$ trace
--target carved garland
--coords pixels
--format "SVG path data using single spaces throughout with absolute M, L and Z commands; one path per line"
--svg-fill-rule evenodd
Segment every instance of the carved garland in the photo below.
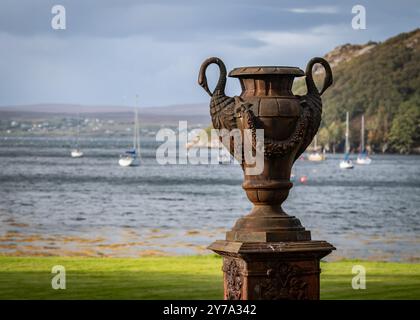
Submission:
M 241 262 L 236 259 L 232 258 L 228 259 L 225 258 L 223 266 L 223 270 L 225 274 L 226 284 L 226 300 L 240 300 L 242 297 L 242 289 L 243 281 L 241 273 L 242 267 Z
M 294 131 L 288 139 L 282 140 L 276 140 L 268 137 L 264 137 L 264 152 L 265 156 L 269 157 L 274 156 L 281 156 L 287 154 L 292 149 L 302 142 L 306 132 L 306 128 L 311 119 L 311 113 L 309 108 L 303 107 L 302 112 L 298 120 Z M 260 122 L 253 112 L 248 105 L 241 113 L 245 116 L 247 127 L 252 130 L 252 146 L 254 150 L 258 150 L 257 140 L 256 133 L 256 129 L 263 127 L 258 123 Z
M 282 300 L 286 299 L 301 300 L 308 299 L 307 290 L 308 284 L 300 278 L 302 271 L 298 266 L 294 266 L 288 263 L 278 262 L 271 265 L 267 271 L 267 278 L 261 281 L 260 288 L 260 299 L 267 300 Z

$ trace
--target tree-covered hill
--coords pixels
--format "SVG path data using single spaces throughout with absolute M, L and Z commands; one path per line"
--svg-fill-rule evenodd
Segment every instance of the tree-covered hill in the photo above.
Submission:
M 357 151 L 360 141 L 360 123 L 361 115 L 365 113 L 367 146 L 373 151 L 382 152 L 386 151 L 406 153 L 413 152 L 420 152 L 420 28 L 411 32 L 401 34 L 382 43 L 370 42 L 364 45 L 352 45 L 348 44 L 338 47 L 324 57 L 332 64 L 334 79 L 334 84 L 323 96 L 324 105 L 322 126 L 319 132 L 318 141 L 329 149 L 342 148 L 344 137 L 343 130 L 346 110 L 350 113 L 352 150 Z M 304 94 L 306 90 L 304 81 L 300 80 L 295 83 L 294 90 L 295 94 Z M 316 78 L 321 78 L 322 68 L 314 68 Z

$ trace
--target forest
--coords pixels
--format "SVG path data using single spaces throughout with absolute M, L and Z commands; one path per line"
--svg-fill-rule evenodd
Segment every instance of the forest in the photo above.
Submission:
M 369 152 L 420 153 L 420 28 L 408 33 L 404 33 L 380 43 L 370 42 L 364 45 L 353 45 L 347 44 L 337 48 L 325 56 L 332 66 L 334 77 L 334 85 L 323 94 L 323 120 L 318 135 L 318 144 L 330 151 L 342 151 L 344 143 L 344 133 L 346 112 L 350 113 L 350 138 L 352 151 L 356 153 L 359 149 L 361 133 L 361 116 L 365 114 L 365 128 L 366 146 Z M 303 79 L 298 79 L 294 85 L 294 94 L 305 94 L 306 87 Z M 314 68 L 315 78 L 317 82 L 321 83 L 323 75 L 322 68 Z

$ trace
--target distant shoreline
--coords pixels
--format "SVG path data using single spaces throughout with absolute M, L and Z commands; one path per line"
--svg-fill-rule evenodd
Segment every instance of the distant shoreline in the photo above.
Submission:
M 44 138 L 55 138 L 53 139 L 60 138 L 70 141 L 74 139 L 73 131 L 68 131 L 61 133 L 57 132 L 46 135 L 45 133 L 33 133 L 29 135 L 24 132 L 20 134 L 5 134 L 4 132 L 0 132 L 0 148 L 1 146 L 1 141 L 11 139 L 26 139 L 37 138 L 35 139 Z M 109 139 L 115 138 L 122 139 L 131 139 L 132 137 L 131 132 L 127 133 L 127 132 L 122 131 L 120 132 L 101 132 L 85 134 L 81 133 L 80 136 L 80 140 L 82 143 L 84 139 L 96 139 L 94 138 Z M 375 156 L 376 155 L 420 155 L 420 148 L 416 148 L 418 149 L 414 149 L 409 153 L 387 152 L 373 152 L 368 154 Z M 157 131 L 162 128 L 162 125 L 154 124 L 150 124 L 148 125 L 144 125 L 143 129 L 150 131 L 146 136 L 151 137 L 155 136 Z M 327 155 L 340 154 L 344 153 L 341 149 L 341 152 L 326 152 Z M 172 128 L 176 127 L 176 124 L 167 124 L 167 128 Z M 356 155 L 359 153 L 357 152 L 351 152 L 351 154 Z M 195 125 L 194 128 L 201 127 L 196 125 Z M 144 133 L 141 133 L 141 136 L 144 136 Z M 305 151 L 309 153 L 309 150 Z M 206 127 L 202 127 L 203 129 Z

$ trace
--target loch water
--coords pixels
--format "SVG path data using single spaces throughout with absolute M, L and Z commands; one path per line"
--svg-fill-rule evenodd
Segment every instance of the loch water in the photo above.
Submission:
M 0 138 L 0 253 L 19 255 L 136 256 L 151 254 L 203 254 L 210 253 L 206 248 L 212 241 L 223 238 L 226 231 L 233 226 L 235 220 L 249 211 L 251 206 L 241 187 L 242 171 L 238 165 L 200 165 L 182 164 L 160 165 L 156 160 L 156 148 L 161 144 L 152 137 L 144 137 L 141 141 L 142 164 L 137 167 L 125 168 L 118 166 L 118 157 L 130 144 L 130 138 L 82 138 L 80 142 L 85 156 L 79 159 L 70 158 L 70 138 L 38 137 Z M 312 239 L 328 240 L 338 248 L 328 259 L 352 258 L 403 261 L 420 261 L 420 156 L 386 155 L 372 155 L 373 163 L 367 166 L 357 166 L 352 170 L 341 170 L 338 165 L 342 155 L 327 155 L 327 160 L 322 162 L 296 161 L 293 171 L 295 176 L 294 186 L 283 208 L 288 214 L 297 216 L 305 227 L 312 231 Z M 299 182 L 302 176 L 307 178 L 305 182 Z

